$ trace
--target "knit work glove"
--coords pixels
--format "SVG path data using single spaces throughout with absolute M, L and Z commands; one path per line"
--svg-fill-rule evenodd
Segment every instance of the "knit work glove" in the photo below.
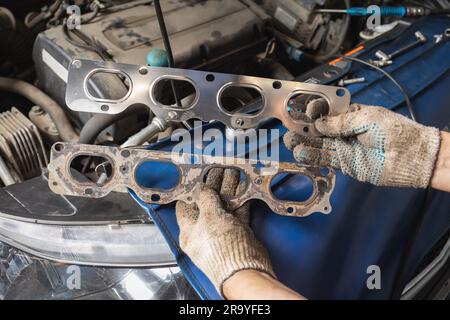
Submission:
M 245 183 L 240 182 L 240 172 L 235 169 L 214 168 L 210 170 L 205 183 L 197 187 L 193 195 L 195 203 L 190 205 L 178 200 L 176 206 L 177 221 L 180 228 L 180 245 L 182 249 L 190 258 L 208 277 L 223 296 L 223 282 L 240 270 L 252 269 L 267 273 L 275 278 L 271 263 L 266 250 L 255 237 L 249 226 L 250 215 L 248 202 L 233 212 L 226 211 L 223 206 L 221 197 L 240 194 L 245 188 Z
M 377 186 L 404 187 L 425 188 L 429 185 L 432 175 L 440 145 L 440 133 L 438 129 L 421 125 L 403 116 L 381 107 L 371 107 L 356 104 L 351 106 L 351 112 L 331 117 L 324 117 L 316 120 L 315 125 L 317 129 L 325 137 L 317 138 L 306 137 L 290 132 L 284 136 L 284 141 L 287 147 L 293 151 L 294 156 L 300 163 L 324 167 L 329 166 L 342 170 L 343 173 L 363 182 L 368 182 Z

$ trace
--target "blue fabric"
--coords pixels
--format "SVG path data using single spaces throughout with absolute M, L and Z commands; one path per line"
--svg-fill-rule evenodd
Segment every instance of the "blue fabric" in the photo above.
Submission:
M 262 202 L 256 201 L 252 203 L 251 225 L 257 237 L 268 250 L 276 273 L 281 282 L 311 299 L 389 299 L 398 271 L 401 257 L 415 229 L 415 224 L 425 198 L 425 190 L 378 188 L 358 182 L 338 172 L 335 190 L 331 198 L 333 210 L 330 215 L 316 214 L 303 218 L 285 217 L 275 214 Z M 391 52 L 414 39 L 414 31 L 421 30 L 430 40 L 425 44 L 395 59 L 395 64 L 386 68 L 405 88 L 411 97 L 419 123 L 448 129 L 450 125 L 450 58 L 450 41 L 435 45 L 432 35 L 440 33 L 450 26 L 450 18 L 425 18 L 414 24 L 401 37 L 359 56 L 365 60 L 372 58 L 375 50 L 380 49 Z M 206 277 L 181 251 L 178 244 L 178 229 L 173 205 L 159 207 L 145 204 L 130 192 L 154 220 L 167 240 L 183 272 L 202 299 L 220 299 L 219 295 Z M 423 224 L 413 246 L 406 270 L 410 278 L 423 258 L 449 229 L 450 215 L 450 194 L 433 191 Z M 378 72 L 356 64 L 350 70 L 356 77 L 365 76 L 367 83 L 349 86 L 353 102 L 383 106 L 407 115 L 402 96 L 396 87 Z M 311 188 L 301 179 L 293 178 L 280 181 L 274 192 L 284 197 L 305 198 Z M 381 269 L 381 290 L 369 290 L 366 285 L 368 276 L 367 269 L 369 265 L 378 265 Z M 161 171 L 156 164 L 141 168 L 138 179 L 145 183 L 153 172 Z M 281 161 L 293 161 L 291 152 L 283 148 L 281 152 Z M 160 149 L 170 149 L 170 143 L 164 142 L 153 147 Z M 273 123 L 267 125 L 284 129 Z M 165 175 L 165 179 L 170 179 L 172 175 Z

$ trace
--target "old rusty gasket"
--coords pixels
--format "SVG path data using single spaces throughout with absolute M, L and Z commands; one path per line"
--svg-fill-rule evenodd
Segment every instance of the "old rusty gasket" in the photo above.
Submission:
M 287 216 L 306 216 L 316 212 L 327 214 L 331 212 L 331 206 L 329 200 L 335 186 L 335 172 L 330 168 L 326 174 L 322 176 L 320 168 L 299 165 L 294 163 L 261 161 L 266 170 L 262 170 L 253 163 L 243 159 L 200 155 L 184 155 L 180 157 L 174 157 L 172 153 L 168 152 L 139 149 L 126 149 L 114 147 L 64 143 L 57 143 L 52 147 L 51 160 L 48 166 L 49 174 L 49 185 L 52 191 L 59 194 L 95 198 L 101 198 L 113 191 L 120 192 L 127 192 L 127 188 L 131 189 L 145 202 L 155 204 L 166 204 L 179 200 L 192 203 L 194 194 L 198 189 L 199 183 L 204 181 L 204 177 L 212 167 L 230 167 L 239 169 L 245 174 L 248 182 L 246 189 L 240 196 L 226 198 L 228 209 L 233 210 L 239 207 L 250 199 L 258 199 L 263 201 L 276 213 Z M 148 161 L 167 162 L 175 164 L 179 171 L 180 180 L 176 186 L 169 190 L 142 188 L 135 179 L 135 172 L 141 164 Z M 284 173 L 296 174 L 309 177 L 313 183 L 314 191 L 311 197 L 304 202 L 285 201 L 277 199 L 271 192 L 271 181 L 278 175 Z M 112 173 L 108 180 L 102 185 L 98 185 L 92 182 L 81 182 L 73 177 L 70 171 L 71 161 L 79 156 L 94 156 L 106 158 L 112 166 Z M 187 160 L 196 157 L 195 163 Z

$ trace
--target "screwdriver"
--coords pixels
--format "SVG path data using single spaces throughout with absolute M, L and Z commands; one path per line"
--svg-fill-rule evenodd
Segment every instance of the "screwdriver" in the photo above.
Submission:
M 440 14 L 450 14 L 450 10 L 446 9 L 439 9 L 433 10 L 423 7 L 415 6 L 417 7 L 410 7 L 400 6 L 396 7 L 384 6 L 380 6 L 380 12 L 381 16 L 398 16 L 402 17 L 409 16 L 424 16 Z M 319 9 L 315 12 L 324 13 L 336 13 L 347 14 L 353 16 L 368 16 L 373 14 L 376 12 L 374 9 L 362 7 L 353 7 L 346 9 Z

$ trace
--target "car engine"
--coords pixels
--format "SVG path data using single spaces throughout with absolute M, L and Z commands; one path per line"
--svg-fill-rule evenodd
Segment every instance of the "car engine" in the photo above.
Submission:
M 351 97 L 347 85 L 367 83 L 365 78 L 355 78 L 350 70 L 351 64 L 345 57 L 373 48 L 401 34 L 412 22 L 383 16 L 381 28 L 369 29 L 366 17 L 320 12 L 325 8 L 347 9 L 352 6 L 397 5 L 403 1 L 269 0 L 181 0 L 161 1 L 165 27 L 153 0 L 25 0 L 21 1 L 2 1 L 0 8 L 0 209 L 0 266 L 0 273 L 15 279 L 14 271 L 33 265 L 33 269 L 58 270 L 48 263 L 32 262 L 29 257 L 19 255 L 18 250 L 64 264 L 119 268 L 161 267 L 165 276 L 141 271 L 135 273 L 177 284 L 165 287 L 184 289 L 191 298 L 195 296 L 178 270 L 172 274 L 176 262 L 153 220 L 125 193 L 134 190 L 136 196 L 153 205 L 166 205 L 176 200 L 190 201 L 191 192 L 209 167 L 172 161 L 177 167 L 183 181 L 165 194 L 156 187 L 139 185 L 137 163 L 170 159 L 165 144 L 174 132 L 181 129 L 193 132 L 200 126 L 219 128 L 233 139 L 249 129 L 263 126 L 270 121 L 309 137 L 318 136 L 312 122 L 319 117 L 347 112 Z M 236 164 L 252 181 L 251 187 L 245 195 L 229 202 L 234 210 L 249 199 L 259 199 L 280 215 L 302 217 L 317 211 L 328 215 L 332 210 L 331 196 L 337 175 L 330 167 L 323 170 L 280 163 L 281 171 L 263 176 L 261 168 Z M 305 206 L 290 201 L 281 205 L 271 191 L 270 183 L 280 172 L 285 175 L 304 174 L 312 182 L 313 194 Z M 125 260 L 121 255 L 120 233 L 132 247 Z M 447 9 L 448 1 L 423 1 L 428 8 Z M 373 58 L 372 65 L 389 64 L 388 59 Z M 76 247 L 76 238 L 85 237 L 87 246 Z M 226 165 L 215 158 L 209 158 L 207 165 Z M 144 151 L 156 143 L 161 144 L 161 151 Z M 106 271 L 109 282 L 114 282 L 113 272 Z M 0 285 L 0 298 L 4 297 L 7 288 Z M 263 161 L 259 165 L 267 169 L 274 165 Z M 312 106 L 319 108 L 317 115 L 311 116 Z M 96 187 L 85 188 L 86 182 L 94 182 Z M 167 297 L 187 297 L 164 292 Z M 172 173 L 160 171 L 160 179 Z M 122 153 L 128 147 L 136 147 L 134 151 Z M 8 223 L 8 215 L 15 217 L 14 223 Z M 16 266 L 14 261 L 18 261 L 25 266 Z M 114 181 L 108 188 L 105 181 Z M 423 5 L 412 0 L 411 5 Z M 443 42 L 450 34 L 443 34 Z

